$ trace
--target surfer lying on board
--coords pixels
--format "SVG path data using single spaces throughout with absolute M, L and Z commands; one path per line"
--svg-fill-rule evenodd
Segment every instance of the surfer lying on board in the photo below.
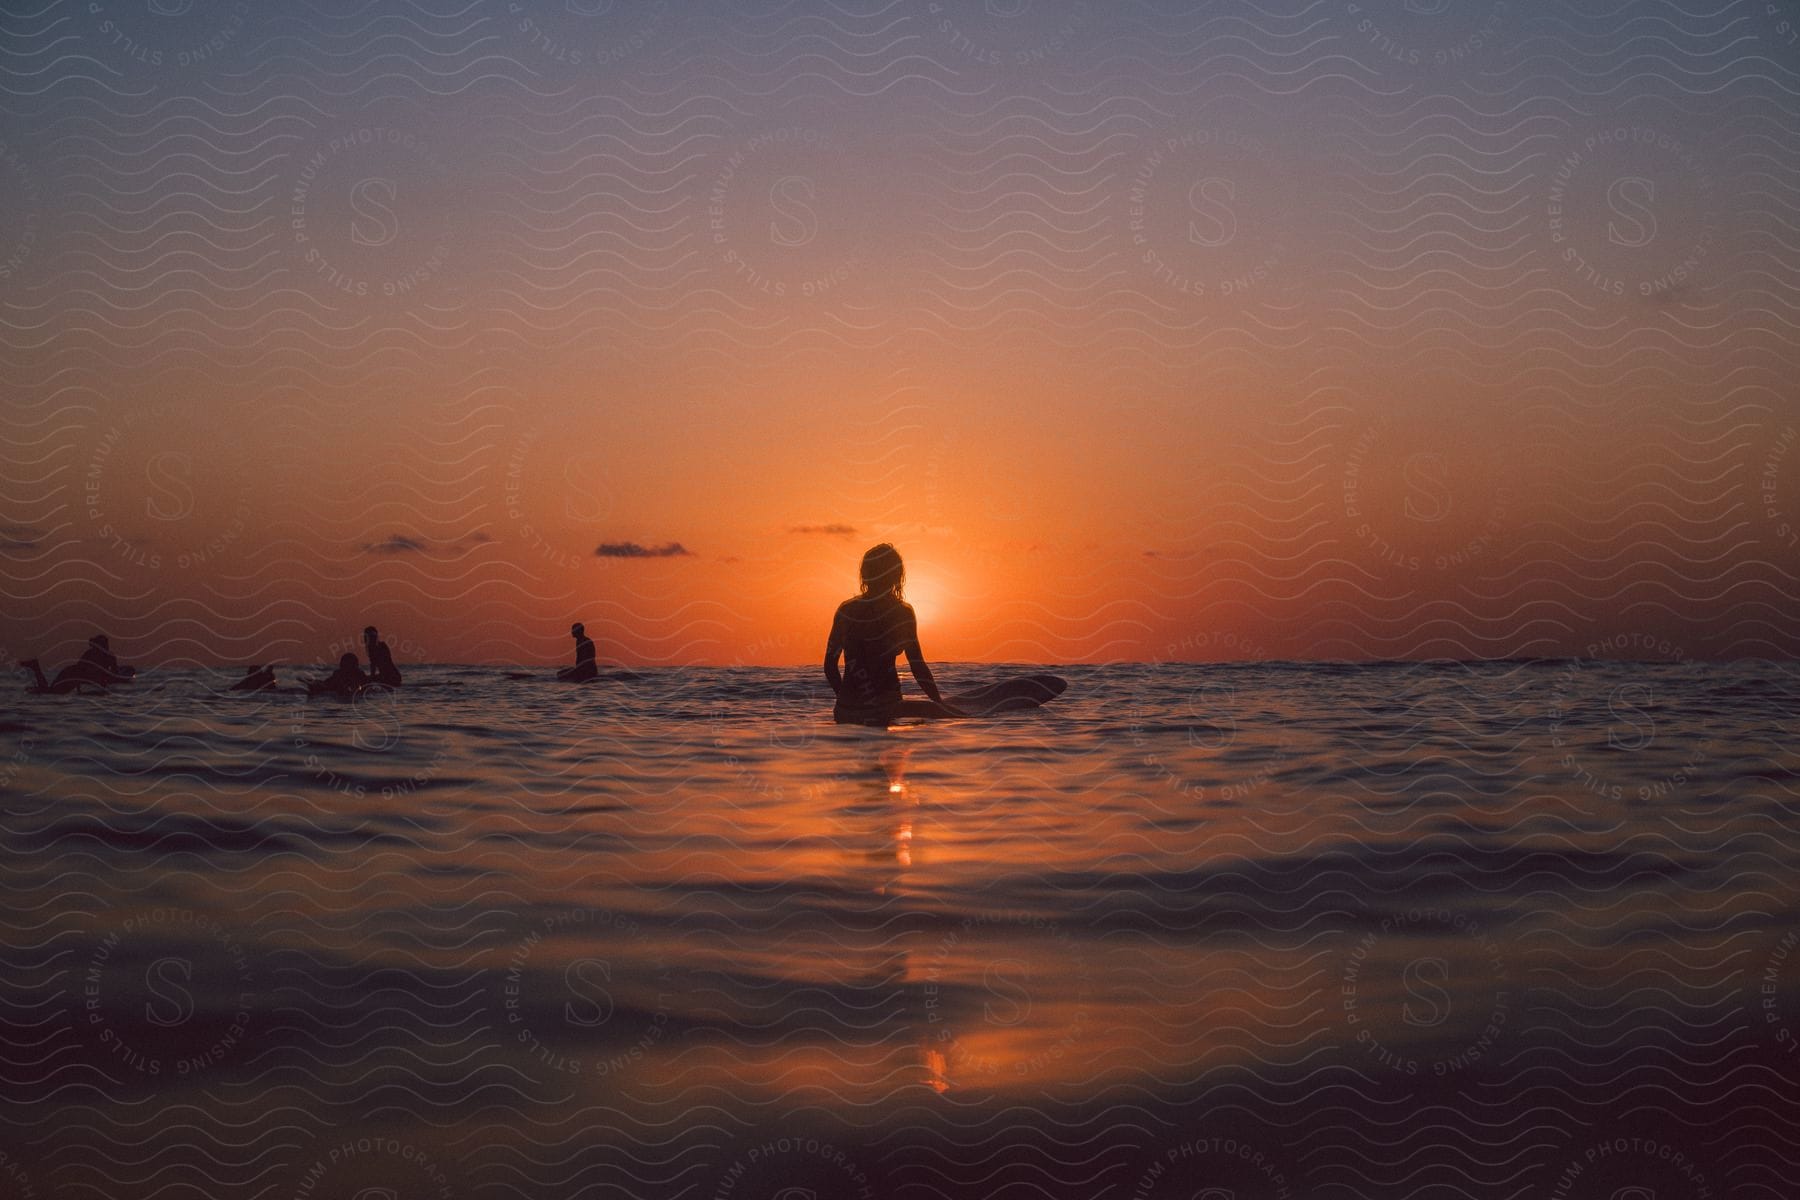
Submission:
M 21 660 L 19 666 L 34 672 L 33 692 L 63 694 L 88 686 L 100 689 L 133 679 L 137 673 L 135 667 L 121 665 L 110 650 L 108 637 L 102 633 L 89 638 L 89 645 L 78 661 L 62 669 L 53 682 L 46 677 L 37 658 Z
M 836 611 L 826 647 L 823 673 L 837 697 L 833 717 L 839 723 L 885 725 L 896 716 L 960 716 L 965 714 L 944 700 L 920 649 L 914 611 L 903 598 L 904 564 L 896 548 L 885 542 L 866 551 L 860 566 L 861 594 L 842 603 Z M 930 700 L 905 700 L 901 691 L 895 660 L 900 653 L 906 654 L 912 674 Z M 841 675 L 838 663 L 841 654 L 845 663 Z
M 595 678 L 597 674 L 595 643 L 585 635 L 584 624 L 576 623 L 571 626 L 570 632 L 575 641 L 575 663 L 573 667 L 559 669 L 557 673 L 558 679 L 570 682 L 584 682 Z

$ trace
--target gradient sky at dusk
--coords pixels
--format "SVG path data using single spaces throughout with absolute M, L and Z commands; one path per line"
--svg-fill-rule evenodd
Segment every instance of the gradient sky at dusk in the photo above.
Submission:
M 1793 653 L 1799 516 L 1800 56 L 1792 7 L 1748 0 L 1705 7 L 1402 0 L 1099 4 L 1076 0 L 685 5 L 567 2 L 91 5 L 63 0 L 1 19 L 0 284 L 5 323 L 4 652 L 64 659 L 97 627 L 142 662 L 316 661 L 373 620 L 405 660 L 534 661 L 564 656 L 568 621 L 584 618 L 607 659 L 646 664 L 810 662 L 868 544 L 900 545 L 931 657 L 1029 661 L 1543 655 L 1636 645 L 1659 657 Z

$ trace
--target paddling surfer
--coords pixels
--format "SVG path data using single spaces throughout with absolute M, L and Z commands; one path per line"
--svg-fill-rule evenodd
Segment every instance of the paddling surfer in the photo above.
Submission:
M 33 692 L 62 694 L 74 691 L 85 685 L 103 689 L 135 678 L 137 668 L 120 664 L 110 649 L 109 638 L 104 634 L 97 634 L 90 638 L 88 646 L 79 659 L 59 672 L 54 681 L 47 679 L 37 658 L 20 660 L 19 666 L 33 672 L 34 679 Z

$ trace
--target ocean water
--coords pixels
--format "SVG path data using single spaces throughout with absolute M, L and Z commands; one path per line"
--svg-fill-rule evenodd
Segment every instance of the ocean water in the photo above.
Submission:
M 837 728 L 815 670 L 665 669 L 577 689 L 474 667 L 410 666 L 404 692 L 352 702 L 220 693 L 228 674 L 160 670 L 106 698 L 16 696 L 1 717 L 0 1195 L 243 1197 L 1193 1197 L 1788 1197 L 1800 1153 L 1800 667 L 1784 662 L 1073 666 L 1068 694 L 1043 710 L 984 720 Z M 1012 673 L 1012 668 L 947 664 L 947 690 Z

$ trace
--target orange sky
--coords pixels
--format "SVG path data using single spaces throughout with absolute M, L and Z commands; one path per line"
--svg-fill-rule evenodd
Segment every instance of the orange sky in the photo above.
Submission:
M 1578 652 L 1596 630 L 1677 629 L 1684 654 L 1732 652 L 1698 579 L 1731 578 L 1752 621 L 1785 552 L 1761 497 L 1791 494 L 1800 472 L 1754 421 L 1709 448 L 1716 461 L 1682 494 L 1702 410 L 1654 390 L 1595 417 L 1635 415 L 1623 440 L 1587 436 L 1550 391 L 1518 408 L 1462 371 L 1372 406 L 1377 376 L 1333 384 L 1329 369 L 1266 362 L 1105 389 L 1105 374 L 1046 351 L 1040 364 L 909 365 L 881 372 L 746 353 L 740 379 L 718 384 L 701 361 L 683 370 L 600 373 L 585 355 L 522 369 L 427 364 L 352 388 L 329 376 L 245 395 L 197 366 L 134 413 L 82 389 L 45 426 L 38 487 L 61 508 L 15 540 L 9 561 L 36 576 L 35 603 L 8 614 L 10 643 L 69 654 L 97 626 L 142 661 L 312 660 L 373 620 L 408 660 L 548 661 L 564 656 L 568 621 L 584 619 L 608 658 L 629 663 L 803 664 L 817 658 L 832 607 L 853 589 L 861 551 L 889 539 L 905 554 L 926 650 L 933 658 L 1040 661 Z M 602 544 L 685 553 L 601 557 Z
M 207 61 L 179 74 L 125 62 L 113 92 L 71 78 L 20 104 L 3 133 L 18 247 L 5 254 L 4 649 L 60 661 L 100 627 L 140 662 L 314 661 L 373 620 L 408 660 L 557 661 L 580 617 L 611 659 L 632 663 L 811 663 L 867 545 L 892 539 L 906 555 L 931 657 L 1034 660 L 1571 654 L 1606 636 L 1654 630 L 1692 656 L 1793 652 L 1800 450 L 1784 449 L 1797 421 L 1791 228 L 1767 181 L 1790 131 L 1781 90 L 1750 75 L 1707 97 L 1650 85 L 1596 95 L 1573 80 L 1459 79 L 1362 54 L 1351 29 L 1281 27 L 1282 56 L 1231 53 L 1234 74 L 1163 73 L 1097 47 L 1142 35 L 1089 12 L 1073 41 L 1048 8 L 948 44 L 935 29 L 838 14 L 858 68 L 777 76 L 703 16 L 631 37 L 599 74 L 510 51 L 347 94 L 301 65 L 281 88 Z M 1396 17 L 1421 45 L 1464 46 L 1452 28 Z M 1014 48 L 976 72 L 964 58 L 987 37 Z M 605 545 L 684 548 L 668 557 L 597 555 Z

